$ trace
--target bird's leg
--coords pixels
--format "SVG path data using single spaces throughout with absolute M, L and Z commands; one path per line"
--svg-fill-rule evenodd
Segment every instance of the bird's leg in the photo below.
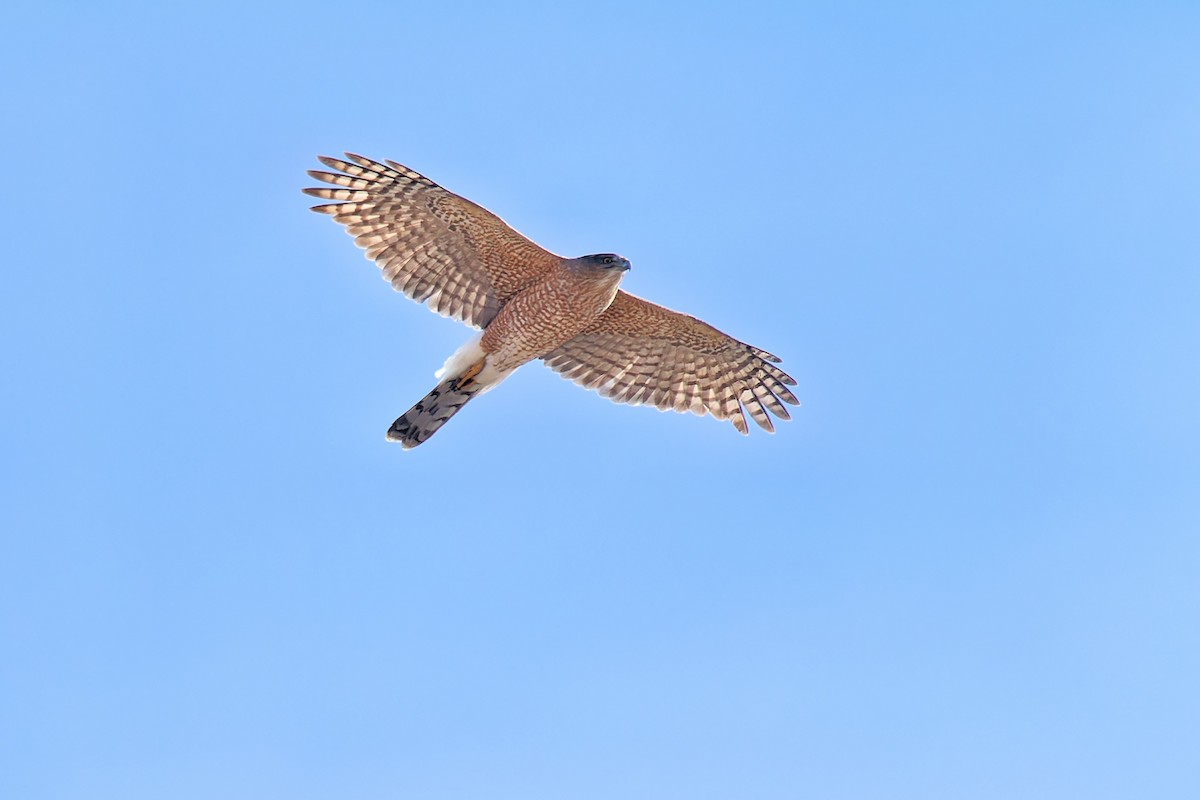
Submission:
M 471 365 L 462 375 L 455 379 L 454 383 L 455 389 L 468 389 L 474 382 L 475 377 L 481 372 L 486 363 L 486 359 L 482 359 Z

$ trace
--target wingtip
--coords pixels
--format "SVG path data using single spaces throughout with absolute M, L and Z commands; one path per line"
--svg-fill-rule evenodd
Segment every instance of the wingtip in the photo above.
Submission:
M 737 413 L 731 416 L 730 421 L 739 433 L 744 436 L 749 436 L 749 431 L 748 426 L 743 412 L 739 409 Z
M 781 363 L 782 359 L 770 352 L 748 344 L 749 349 L 759 358 L 772 363 Z

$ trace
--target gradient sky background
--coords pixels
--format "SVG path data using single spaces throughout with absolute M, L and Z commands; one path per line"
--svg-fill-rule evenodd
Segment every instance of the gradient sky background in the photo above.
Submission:
M 2 50 L 5 274 L 0 319 L 3 436 L 0 581 L 0 796 L 7 798 L 464 798 L 834 798 L 1198 798 L 1200 788 L 1200 9 L 1194 3 L 616 4 L 97 4 L 32 3 L 8 9 Z M 470 333 L 393 293 L 343 232 L 299 194 L 317 154 L 349 150 L 399 160 L 487 207 L 557 253 L 621 252 L 634 262 L 624 286 L 783 356 L 805 406 L 773 437 L 702 419 L 614 405 L 531 364 L 413 453 L 384 442 L 387 425 L 434 384 L 433 371 Z

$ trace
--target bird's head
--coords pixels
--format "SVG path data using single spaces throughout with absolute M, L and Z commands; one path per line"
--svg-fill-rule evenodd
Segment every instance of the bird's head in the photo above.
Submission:
M 631 265 L 628 259 L 616 254 L 606 253 L 583 256 L 568 261 L 571 267 L 580 271 L 593 274 L 602 273 L 620 274 L 630 269 Z

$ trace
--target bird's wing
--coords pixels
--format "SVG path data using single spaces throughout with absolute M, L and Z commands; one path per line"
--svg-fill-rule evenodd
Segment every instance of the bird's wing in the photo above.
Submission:
M 395 289 L 437 312 L 479 328 L 486 327 L 506 299 L 559 265 L 561 259 L 528 240 L 486 209 L 444 189 L 418 173 L 392 161 L 381 163 L 347 152 L 348 161 L 322 156 L 318 160 L 337 172 L 311 170 L 308 175 L 337 187 L 304 188 L 305 194 L 337 202 L 314 206 L 312 210 L 330 215 L 350 233 Z
M 784 420 L 790 417 L 783 403 L 800 404 L 788 387 L 796 382 L 775 365 L 781 360 L 769 353 L 739 341 L 694 318 L 620 291 L 608 309 L 588 329 L 543 357 L 545 363 L 561 375 L 618 403 L 646 404 L 730 420 L 740 433 L 748 433 L 743 407 L 757 424 L 769 432 L 774 430 L 768 410 Z

